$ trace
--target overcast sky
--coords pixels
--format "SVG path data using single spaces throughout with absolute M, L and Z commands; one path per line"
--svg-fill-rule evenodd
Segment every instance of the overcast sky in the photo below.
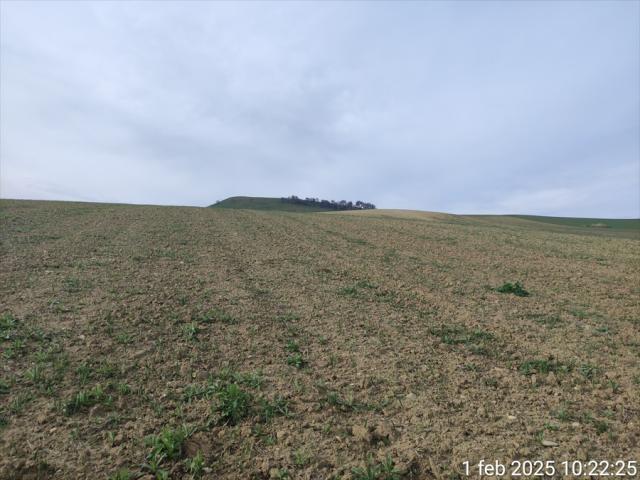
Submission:
M 185 205 L 207 205 L 232 195 L 279 196 L 291 195 L 370 201 L 383 208 L 405 208 L 462 213 L 521 213 L 576 216 L 640 217 L 640 1 L 500 2 L 357 2 L 333 3 L 106 2 L 1 2 L 0 191 L 1 197 Z

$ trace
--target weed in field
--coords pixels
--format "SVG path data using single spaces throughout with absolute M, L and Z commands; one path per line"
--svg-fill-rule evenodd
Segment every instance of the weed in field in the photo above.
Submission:
M 38 364 L 34 365 L 25 372 L 25 377 L 36 385 L 41 383 L 46 380 L 44 372 L 42 366 Z
M 25 406 L 33 400 L 33 397 L 31 393 L 19 393 L 9 404 L 9 412 L 15 415 L 19 414 L 24 410 Z
M 270 401 L 261 397 L 259 404 L 260 408 L 259 411 L 260 419 L 264 422 L 268 422 L 276 416 L 289 416 L 289 405 L 288 400 L 279 395 Z
M 569 409 L 572 408 L 568 405 L 563 405 L 563 406 L 554 412 L 553 411 L 553 416 L 559 420 L 566 422 L 572 421 L 577 419 L 577 416 Z
M 501 286 L 496 288 L 495 290 L 500 293 L 507 293 L 522 297 L 525 297 L 530 295 L 519 282 L 512 283 L 506 282 Z
M 489 332 L 477 329 L 471 331 L 465 327 L 455 326 L 442 326 L 435 328 L 431 328 L 430 333 L 435 336 L 439 337 L 442 342 L 449 345 L 456 345 L 463 344 L 471 351 L 476 354 L 487 355 L 491 354 L 491 346 L 495 341 L 494 335 Z
M 286 468 L 277 468 L 279 469 L 274 469 L 272 473 L 271 474 L 271 478 L 273 478 L 277 480 L 290 480 L 291 478 L 290 474 Z
M 560 317 L 556 315 L 546 315 L 530 314 L 529 317 L 535 317 L 535 322 L 548 328 L 556 328 L 564 323 Z
M 311 462 L 312 457 L 305 449 L 300 448 L 295 451 L 293 455 L 293 461 L 295 466 L 299 468 L 303 468 L 304 467 Z
M 182 400 L 187 403 L 191 403 L 194 399 L 205 398 L 209 398 L 213 396 L 219 387 L 217 384 L 197 385 L 188 385 L 184 390 L 182 396 Z
M 83 289 L 83 285 L 80 279 L 73 277 L 69 277 L 63 280 L 63 290 L 68 293 L 75 293 L 79 292 Z
M 11 313 L 7 312 L 0 316 L 0 334 L 5 341 L 11 338 L 9 334 L 11 330 L 17 328 L 18 322 L 15 318 Z
M 196 340 L 197 334 L 199 333 L 199 329 L 197 323 L 193 322 L 187 324 L 185 324 L 182 329 L 183 333 L 183 336 L 188 340 Z
M 110 404 L 112 400 L 112 398 L 106 394 L 100 385 L 98 385 L 89 390 L 79 392 L 64 404 L 64 413 L 68 416 L 78 412 L 84 408 L 90 407 L 99 403 Z
M 166 460 L 171 461 L 181 460 L 183 453 L 183 448 L 185 440 L 193 433 L 194 430 L 184 425 L 176 429 L 168 428 L 164 428 L 159 434 L 148 436 L 145 440 L 145 444 L 151 448 L 146 458 L 147 462 L 143 467 L 155 474 L 157 478 L 168 478 L 168 474 L 160 467 Z
M 340 289 L 338 293 L 345 296 L 355 297 L 358 295 L 358 291 L 356 287 L 354 286 L 347 286 L 349 287 L 344 287 Z
M 192 315 L 192 320 L 197 322 L 204 323 L 208 323 L 219 322 L 230 325 L 238 323 L 236 319 L 232 316 L 223 310 L 219 308 L 213 308 L 203 312 L 196 314 Z
M 81 385 L 85 385 L 92 377 L 92 370 L 90 366 L 85 362 L 76 368 L 76 373 Z
M 543 359 L 539 360 L 529 360 L 520 364 L 519 369 L 520 372 L 525 375 L 531 375 L 537 373 L 541 374 L 561 372 L 566 373 L 571 369 L 570 366 L 553 359 Z
M 303 357 L 302 354 L 298 353 L 294 353 L 294 354 L 288 356 L 287 359 L 287 364 L 291 366 L 293 366 L 298 369 L 301 369 L 306 366 L 307 363 Z
M 356 285 L 358 288 L 375 289 L 377 288 L 377 286 L 367 280 L 360 280 L 362 281 L 358 281 Z
M 599 374 L 600 370 L 599 368 L 593 365 L 588 363 L 583 363 L 585 364 L 580 365 L 578 369 L 579 373 L 587 380 L 593 381 L 595 377 Z
M 204 458 L 201 452 L 199 450 L 195 457 L 186 459 L 185 462 L 186 471 L 195 478 L 199 478 L 203 474 L 204 470 Z
M 124 469 L 120 469 L 116 472 L 108 477 L 108 480 L 131 480 L 136 477 L 135 475 L 126 468 L 122 468 Z
M 603 420 L 599 420 L 595 418 L 590 413 L 585 413 L 583 416 L 583 421 L 586 423 L 591 423 L 595 428 L 597 433 L 600 434 L 607 432 L 609 429 L 609 424 Z
M 300 352 L 300 348 L 298 344 L 298 343 L 293 340 L 289 340 L 285 346 L 285 350 L 290 353 L 298 353 Z
M 300 318 L 297 314 L 289 313 L 285 314 L 283 314 L 276 317 L 276 321 L 280 322 L 281 323 L 285 326 L 286 326 L 291 323 L 298 321 Z
M 230 369 L 224 369 L 217 375 L 211 376 L 210 381 L 211 382 L 215 381 L 216 379 L 224 382 L 233 382 L 254 388 L 259 388 L 265 382 L 261 372 L 246 372 L 242 373 L 236 372 Z
M 573 309 L 569 311 L 573 316 L 581 320 L 589 318 L 590 314 L 585 311 L 580 309 Z
M 104 378 L 115 378 L 121 374 L 121 369 L 117 364 L 108 362 L 103 362 L 97 367 L 96 372 L 98 375 Z
M 0 380 L 0 395 L 5 395 L 9 393 L 10 388 L 9 383 L 3 380 Z
M 116 335 L 116 339 L 117 343 L 124 345 L 128 345 L 134 342 L 134 338 L 131 334 L 124 332 L 123 332 Z
M 252 398 L 251 394 L 242 390 L 237 384 L 231 383 L 221 388 L 217 393 L 217 402 L 215 409 L 220 415 L 222 421 L 226 423 L 234 425 L 249 415 L 250 411 L 250 405 Z
M 395 468 L 395 464 L 391 458 L 392 457 L 387 457 L 382 463 L 374 463 L 371 457 L 369 458 L 365 467 L 357 467 L 352 469 L 353 480 L 399 480 L 401 477 L 401 472 Z

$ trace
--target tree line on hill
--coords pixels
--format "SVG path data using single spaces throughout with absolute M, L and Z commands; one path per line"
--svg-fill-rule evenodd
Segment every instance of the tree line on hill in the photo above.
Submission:
M 317 207 L 334 210 L 359 210 L 374 209 L 376 208 L 373 203 L 363 202 L 359 200 L 355 202 L 342 200 L 338 201 L 332 200 L 328 200 L 308 197 L 303 199 L 293 195 L 289 197 L 282 197 L 281 200 L 286 203 L 289 203 L 303 205 Z

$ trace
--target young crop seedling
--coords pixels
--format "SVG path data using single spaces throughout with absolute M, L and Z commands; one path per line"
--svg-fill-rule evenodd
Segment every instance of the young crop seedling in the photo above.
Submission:
M 184 337 L 188 340 L 195 340 L 199 331 L 199 329 L 197 323 L 193 322 L 186 324 L 183 327 L 183 333 Z
M 289 401 L 283 397 L 278 395 L 271 401 L 262 397 L 259 402 L 260 406 L 259 414 L 260 418 L 263 422 L 268 422 L 277 416 L 289 416 Z
M 287 364 L 291 366 L 293 366 L 298 369 L 302 369 L 306 364 L 307 363 L 303 357 L 302 354 L 298 353 L 294 353 L 294 354 L 288 356 L 287 359 Z
M 544 374 L 552 372 L 561 372 L 566 373 L 571 369 L 570 366 L 553 359 L 547 360 L 546 358 L 541 360 L 532 360 L 526 361 L 520 364 L 519 369 L 520 372 L 525 375 L 540 374 Z
M 185 463 L 186 471 L 195 478 L 200 478 L 200 477 L 204 471 L 204 458 L 201 452 L 199 450 L 195 457 L 185 459 Z
M 64 404 L 64 413 L 68 416 L 72 415 L 77 412 L 78 412 L 84 408 L 90 407 L 99 403 L 110 404 L 112 400 L 112 397 L 106 394 L 99 384 L 92 389 L 79 392 Z
M 237 384 L 231 383 L 221 388 L 217 393 L 217 402 L 215 409 L 219 414 L 223 423 L 234 425 L 249 415 L 252 398 L 251 394 L 242 390 Z
M 388 455 L 382 463 L 374 463 L 372 458 L 370 456 L 368 459 L 365 467 L 357 467 L 352 469 L 353 480 L 401 480 L 401 472 L 395 468 L 395 463 Z
M 285 347 L 285 350 L 290 353 L 300 353 L 300 348 L 298 344 L 298 343 L 293 340 L 288 340 L 288 341 Z
M 185 440 L 195 431 L 185 425 L 175 429 L 167 427 L 162 430 L 159 434 L 148 436 L 145 440 L 145 444 L 152 448 L 146 457 L 147 463 L 143 466 L 157 476 L 165 475 L 166 470 L 161 469 L 161 465 L 166 461 L 175 461 L 180 460 L 183 456 L 183 448 Z

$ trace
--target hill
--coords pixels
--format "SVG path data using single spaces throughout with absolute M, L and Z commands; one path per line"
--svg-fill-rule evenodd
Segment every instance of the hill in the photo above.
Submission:
M 331 211 L 331 209 L 322 208 L 318 206 L 294 204 L 283 201 L 281 198 L 261 197 L 236 196 L 228 198 L 210 206 L 210 207 L 215 208 L 245 209 L 254 210 L 278 211 L 304 213 Z
M 378 210 L 311 215 L 270 210 L 145 206 L 0 200 L 2 242 L 0 261 L 0 478 L 129 478 L 265 479 L 270 478 L 432 479 L 473 477 L 461 474 L 463 462 L 484 459 L 555 459 L 557 469 L 563 459 L 636 459 L 638 449 L 637 413 L 640 409 L 640 269 L 640 240 L 610 235 L 616 229 L 573 227 L 511 217 L 472 217 L 420 212 Z

